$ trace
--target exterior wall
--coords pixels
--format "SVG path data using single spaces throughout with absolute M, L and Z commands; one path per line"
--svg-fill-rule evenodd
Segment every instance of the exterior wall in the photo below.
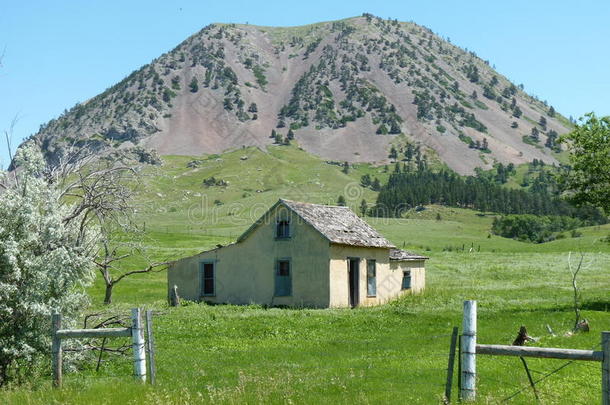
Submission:
M 349 307 L 349 299 L 348 258 L 359 258 L 358 294 L 359 298 L 358 305 L 376 305 L 386 302 L 395 297 L 399 294 L 401 285 L 399 281 L 395 281 L 390 270 L 389 257 L 389 249 L 385 248 L 355 247 L 353 246 L 331 245 L 330 273 L 331 307 Z M 376 297 L 367 297 L 367 281 L 366 277 L 367 267 L 366 259 L 372 259 L 376 260 Z
M 349 299 L 348 258 L 360 258 L 358 290 L 359 300 L 358 305 L 369 306 L 383 304 L 404 294 L 421 292 L 425 287 L 425 261 L 389 261 L 389 249 L 377 248 L 368 248 L 336 245 L 332 245 L 330 252 L 330 288 L 331 294 L 330 307 L 349 307 Z M 372 297 L 367 296 L 367 259 L 376 259 L 376 296 Z M 403 270 L 411 270 L 411 289 L 402 290 Z
M 401 291 L 401 294 L 412 294 L 422 292 L 425 288 L 425 261 L 396 261 L 392 260 L 390 263 L 390 269 L 392 273 L 392 277 L 399 280 L 402 280 L 403 271 L 407 270 L 411 270 L 411 289 Z
M 243 241 L 177 261 L 168 269 L 168 289 L 177 284 L 180 297 L 191 300 L 202 300 L 217 303 L 282 305 L 293 306 L 328 307 L 330 303 L 329 288 L 329 242 L 308 224 L 286 207 L 279 205 L 274 211 L 270 212 L 265 221 L 248 235 Z M 288 297 L 274 297 L 276 259 L 291 258 L 292 295 Z M 202 298 L 199 263 L 207 260 L 215 262 L 215 296 Z M 290 219 L 291 238 L 284 240 L 275 240 L 276 218 Z

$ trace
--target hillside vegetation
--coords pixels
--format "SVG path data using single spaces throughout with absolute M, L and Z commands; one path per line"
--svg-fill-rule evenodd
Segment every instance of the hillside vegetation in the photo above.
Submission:
M 551 106 L 527 94 L 522 85 L 517 85 L 494 70 L 490 63 L 436 35 L 429 29 L 414 23 L 383 19 L 366 14 L 360 17 L 289 28 L 228 24 L 211 24 L 101 94 L 75 106 L 41 128 L 34 138 L 43 148 L 49 161 L 58 162 L 71 145 L 101 153 L 111 147 L 147 147 L 163 155 L 217 153 L 241 146 L 265 147 L 288 138 L 296 139 L 304 149 L 326 159 L 356 162 L 386 162 L 391 145 L 402 147 L 415 143 L 432 159 L 436 159 L 460 173 L 473 173 L 476 167 L 491 168 L 495 162 L 521 164 L 537 159 L 550 163 L 556 162 L 562 150 L 557 138 L 573 126 Z

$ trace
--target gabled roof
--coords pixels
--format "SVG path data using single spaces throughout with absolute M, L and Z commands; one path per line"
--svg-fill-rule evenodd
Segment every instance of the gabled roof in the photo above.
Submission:
M 418 255 L 414 253 L 407 251 L 399 249 L 390 249 L 389 256 L 390 260 L 403 261 L 416 261 L 425 260 L 429 259 L 429 257 Z
M 243 240 L 259 225 L 264 222 L 270 212 L 271 212 L 280 204 L 285 206 L 296 214 L 315 229 L 332 243 L 337 244 L 364 247 L 395 248 L 395 246 L 386 239 L 353 212 L 350 208 L 341 206 L 334 206 L 306 203 L 281 199 L 276 203 L 266 213 L 238 238 L 238 242 Z

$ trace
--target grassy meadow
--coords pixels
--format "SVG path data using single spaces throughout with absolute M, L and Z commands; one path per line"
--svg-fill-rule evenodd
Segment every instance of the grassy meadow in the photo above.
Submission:
M 103 307 L 103 283 L 98 279 L 90 289 L 92 305 L 86 312 L 105 311 L 125 313 L 134 305 L 156 310 L 154 327 L 157 351 L 158 384 L 154 386 L 133 383 L 130 359 L 107 356 L 99 372 L 95 371 L 96 354 L 78 365 L 80 371 L 66 371 L 64 389 L 52 390 L 49 375 L 43 375 L 27 385 L 0 392 L 0 404 L 139 404 L 350 403 L 388 403 L 433 404 L 442 402 L 451 327 L 460 325 L 463 299 L 479 300 L 479 343 L 510 344 L 522 324 L 541 346 L 588 349 L 598 346 L 601 330 L 610 330 L 610 244 L 602 240 L 610 233 L 610 225 L 580 229 L 580 238 L 567 237 L 543 244 L 531 244 L 489 235 L 493 216 L 462 209 L 433 206 L 400 219 L 364 218 L 397 246 L 430 256 L 427 266 L 427 289 L 423 295 L 407 296 L 381 307 L 350 309 L 290 309 L 187 303 L 177 309 L 166 306 L 165 272 L 129 277 L 115 287 L 113 305 Z M 234 239 L 279 198 L 333 204 L 341 193 L 356 212 L 362 199 L 373 204 L 377 193 L 359 186 L 360 177 L 366 173 L 385 181 L 388 174 L 380 167 L 356 165 L 345 175 L 339 165 L 324 162 L 292 146 L 270 148 L 267 153 L 251 148 L 199 158 L 198 167 L 186 167 L 195 157 L 166 157 L 164 166 L 146 168 L 139 190 L 138 222 L 145 223 L 149 250 L 155 260 L 172 260 Z M 536 403 L 520 359 L 478 356 L 478 404 L 499 403 L 524 387 L 509 403 L 524 404 Z M 538 384 L 542 404 L 598 404 L 602 387 L 599 363 L 573 362 Z M 584 252 L 585 260 L 579 281 L 583 299 L 583 316 L 590 321 L 590 333 L 568 334 L 573 324 L 572 295 L 568 265 L 569 252 Z M 528 363 L 536 380 L 567 361 L 530 359 Z M 227 186 L 202 187 L 202 181 L 212 176 L 229 182 Z M 142 265 L 134 260 L 128 266 Z M 579 253 L 572 253 L 574 263 Z

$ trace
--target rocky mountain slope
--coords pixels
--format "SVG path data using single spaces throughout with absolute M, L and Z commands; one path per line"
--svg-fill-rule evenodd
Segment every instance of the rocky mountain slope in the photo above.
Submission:
M 385 162 L 393 145 L 399 155 L 417 145 L 431 159 L 439 159 L 460 173 L 472 173 L 475 167 L 489 167 L 495 162 L 518 164 L 538 159 L 552 164 L 559 149 L 555 138 L 568 130 L 570 123 L 544 103 L 532 97 L 491 68 L 487 62 L 437 36 L 423 26 L 364 15 L 356 18 L 299 27 L 283 28 L 228 24 L 210 25 L 98 96 L 78 105 L 44 126 L 34 137 L 43 147 L 50 161 L 59 159 L 69 144 L 104 151 L 110 146 L 124 148 L 137 145 L 164 154 L 198 155 L 247 146 L 264 147 L 289 136 L 307 151 L 331 160 Z

